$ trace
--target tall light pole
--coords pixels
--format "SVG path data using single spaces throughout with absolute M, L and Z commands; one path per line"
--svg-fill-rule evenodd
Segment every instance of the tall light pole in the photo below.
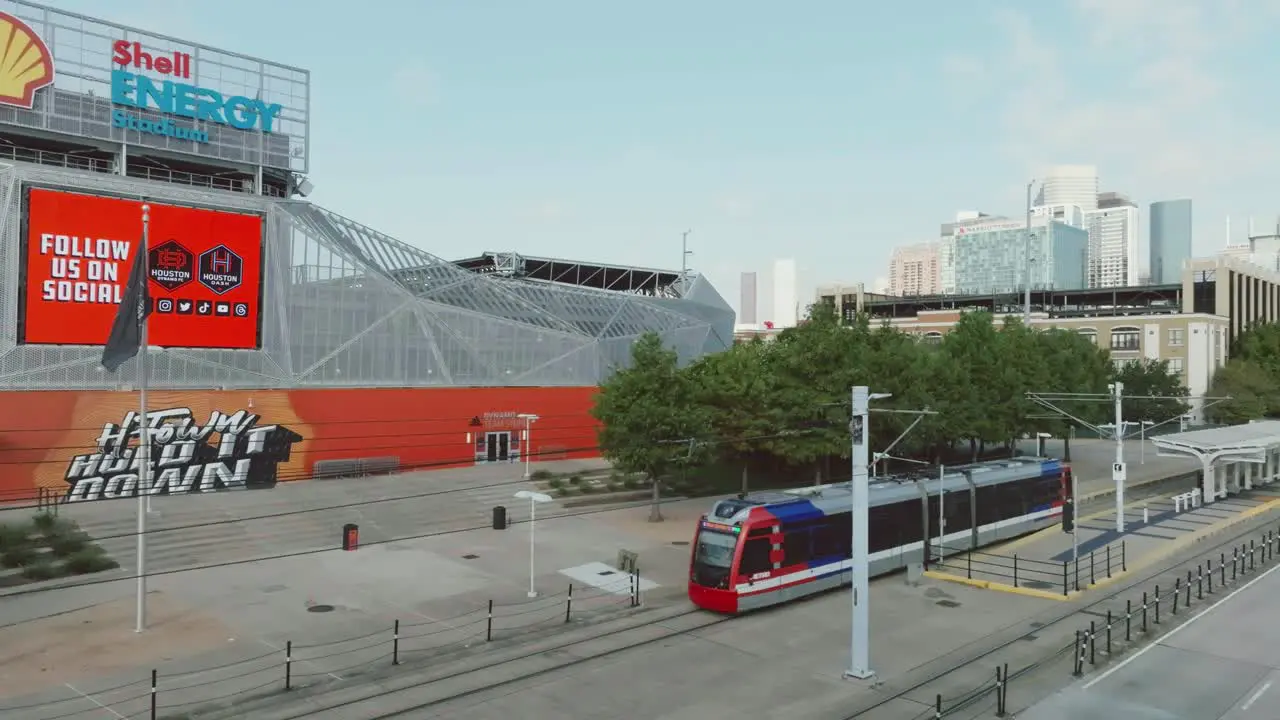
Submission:
M 682 232 L 682 252 L 681 273 L 680 277 L 681 281 L 681 290 L 683 295 L 688 269 L 688 257 L 694 253 L 688 249 L 687 238 L 692 229 Z
M 1032 192 L 1035 181 L 1034 179 L 1027 184 L 1026 191 L 1026 215 L 1025 238 L 1026 251 L 1025 274 L 1026 281 L 1025 290 L 1024 324 L 1029 326 L 1031 311 L 1031 291 L 1032 275 L 1031 252 L 1032 247 L 1031 238 Z
M 537 414 L 522 413 L 516 416 L 525 421 L 524 436 L 522 439 L 521 451 L 525 458 L 525 467 L 524 478 L 531 478 L 530 466 L 532 454 L 531 447 L 531 424 L 540 419 Z
M 1126 468 L 1123 449 L 1124 423 L 1122 417 L 1123 383 L 1117 381 L 1110 384 L 1114 404 L 1115 422 L 1115 438 L 1116 442 L 1115 459 L 1113 466 L 1113 479 L 1115 483 L 1116 513 L 1116 533 L 1123 533 L 1125 525 L 1124 512 L 1124 490 L 1126 479 Z
M 529 534 L 529 589 L 527 594 L 529 598 L 537 598 L 537 592 L 535 586 L 535 541 L 536 507 L 537 503 L 551 502 L 553 498 L 545 494 L 524 490 L 516 492 L 514 497 L 518 499 L 528 499 L 530 503 Z

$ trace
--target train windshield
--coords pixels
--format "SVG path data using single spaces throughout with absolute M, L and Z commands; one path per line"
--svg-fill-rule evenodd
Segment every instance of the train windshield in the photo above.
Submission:
M 736 546 L 738 537 L 737 535 L 703 529 L 698 533 L 694 564 L 726 569 L 732 566 L 734 550 Z

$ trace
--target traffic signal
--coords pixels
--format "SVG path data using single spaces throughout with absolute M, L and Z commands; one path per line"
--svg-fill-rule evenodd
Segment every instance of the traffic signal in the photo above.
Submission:
M 1068 498 L 1064 503 L 1062 517 L 1062 526 L 1063 532 L 1070 533 L 1074 532 L 1074 504 L 1072 498 Z

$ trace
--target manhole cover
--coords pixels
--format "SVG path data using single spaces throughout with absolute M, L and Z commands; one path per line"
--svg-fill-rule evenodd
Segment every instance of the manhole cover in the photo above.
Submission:
M 607 571 L 602 571 L 597 574 L 601 576 L 606 576 L 611 575 L 616 573 L 616 571 L 612 570 L 605 570 Z
M 314 613 L 326 613 L 331 612 L 335 609 L 334 606 L 326 604 L 316 604 L 308 607 L 306 611 Z
M 471 560 L 478 559 L 480 555 L 474 554 L 466 554 L 461 557 L 464 559 Z
M 687 546 L 691 543 L 688 541 L 680 540 L 678 541 L 672 541 L 670 545 L 677 546 Z
M 955 601 L 949 600 L 938 600 L 935 604 L 939 606 L 950 608 L 960 607 L 961 603 Z

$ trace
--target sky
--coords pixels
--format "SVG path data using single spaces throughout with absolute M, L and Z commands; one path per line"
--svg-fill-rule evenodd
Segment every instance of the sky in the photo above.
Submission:
M 795 258 L 802 304 L 820 282 L 866 282 L 885 275 L 893 246 L 937 239 L 939 225 L 963 210 L 1020 215 L 1027 182 L 1054 164 L 1096 164 L 1103 189 L 1125 192 L 1141 205 L 1144 236 L 1148 202 L 1191 197 L 1198 255 L 1226 245 L 1229 215 L 1234 243 L 1244 240 L 1248 217 L 1272 227 L 1280 216 L 1280 96 L 1275 87 L 1280 0 L 1076 0 L 873 3 L 862 0 L 811 0 L 790 4 L 761 0 L 658 0 L 636 5 L 583 0 L 307 0 L 221 0 L 210 4 L 157 0 L 45 0 L 55 7 L 311 70 L 311 200 L 440 257 L 457 260 L 488 250 L 678 270 L 683 232 L 689 229 L 690 267 L 706 275 L 731 305 L 738 305 L 739 272 L 757 270 L 765 287 L 773 258 Z

